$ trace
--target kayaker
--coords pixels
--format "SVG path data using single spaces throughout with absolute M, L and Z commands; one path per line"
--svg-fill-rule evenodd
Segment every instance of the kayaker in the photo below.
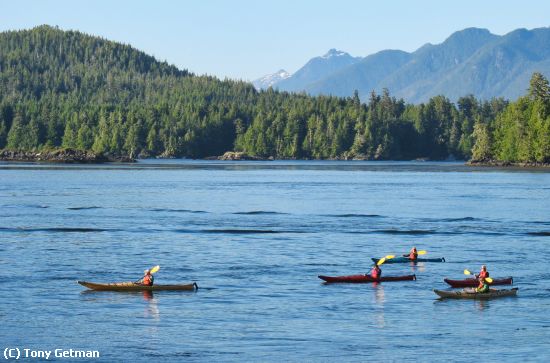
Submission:
M 479 284 L 477 288 L 474 290 L 478 293 L 488 293 L 489 291 L 489 286 L 485 279 L 486 278 L 479 278 Z
M 484 279 L 490 276 L 487 270 L 486 265 L 482 265 L 479 274 L 475 275 L 477 279 Z
M 381 277 L 382 271 L 379 266 L 379 265 L 375 263 L 370 273 L 370 276 L 374 279 L 378 279 Z
M 402 256 L 407 257 L 412 261 L 416 261 L 418 256 L 418 253 L 416 247 L 412 247 L 408 255 L 406 254 Z
M 148 269 L 144 271 L 144 275 L 142 279 L 138 281 L 138 284 L 140 284 L 148 286 L 152 286 L 154 282 L 154 278 L 152 274 L 150 269 Z

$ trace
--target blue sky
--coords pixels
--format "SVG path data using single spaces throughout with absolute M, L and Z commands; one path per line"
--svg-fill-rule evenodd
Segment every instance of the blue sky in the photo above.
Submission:
M 394 1 L 340 0 L 293 0 L 265 1 L 239 0 L 165 1 L 117 0 L 73 1 L 59 0 L 19 0 L 2 2 L 0 13 L 0 31 L 29 28 L 42 24 L 56 25 L 63 29 L 73 29 L 130 44 L 160 59 L 199 74 L 207 73 L 216 76 L 252 80 L 282 68 L 293 73 L 312 57 L 324 54 L 330 47 L 344 50 L 355 56 L 365 56 L 384 49 L 397 49 L 412 51 L 427 43 L 440 43 L 455 31 L 470 27 L 488 28 L 493 33 L 501 35 L 518 28 L 550 27 L 550 1 L 524 1 L 464 0 L 451 2 L 439 0 Z

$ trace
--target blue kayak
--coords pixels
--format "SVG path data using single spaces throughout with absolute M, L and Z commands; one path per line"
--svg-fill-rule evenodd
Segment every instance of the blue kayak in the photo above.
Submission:
M 392 259 L 386 259 L 385 264 L 397 263 L 418 262 L 445 262 L 445 258 L 418 258 L 414 261 L 411 260 L 407 257 L 396 257 Z M 376 263 L 380 260 L 377 258 L 372 258 L 373 263 Z

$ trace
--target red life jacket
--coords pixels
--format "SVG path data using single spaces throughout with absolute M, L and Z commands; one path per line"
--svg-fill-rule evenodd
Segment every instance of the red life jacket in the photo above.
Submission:
M 486 271 L 481 270 L 478 276 L 479 279 L 484 278 L 482 279 L 489 277 L 489 273 Z
M 417 253 L 411 251 L 409 255 L 409 259 L 412 260 L 416 260 L 418 255 Z
M 143 285 L 150 286 L 154 285 L 153 284 L 153 281 L 154 279 L 152 275 L 148 274 L 149 275 L 145 275 L 142 280 Z
M 378 268 L 374 267 L 371 271 L 370 276 L 375 279 L 377 279 L 381 277 L 381 270 Z

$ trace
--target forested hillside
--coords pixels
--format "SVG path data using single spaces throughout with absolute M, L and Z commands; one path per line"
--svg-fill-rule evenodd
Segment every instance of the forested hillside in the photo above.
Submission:
M 363 158 L 367 159 L 470 158 L 473 148 L 477 158 L 508 158 L 512 160 L 541 161 L 550 159 L 550 153 L 544 140 L 549 138 L 548 91 L 538 89 L 539 96 L 530 95 L 511 105 L 503 99 L 480 102 L 470 95 L 460 98 L 455 105 L 443 96 L 434 97 L 424 104 L 411 105 L 392 97 L 386 89 L 380 95 L 372 93 L 367 103 L 361 103 L 357 94 L 352 97 L 342 98 L 324 96 L 314 97 L 270 90 L 258 92 L 248 83 L 195 75 L 159 61 L 129 46 L 73 31 L 63 31 L 46 25 L 29 30 L 0 33 L 0 149 L 38 150 L 66 147 L 95 151 L 100 153 L 197 158 L 221 154 L 230 150 L 245 151 L 252 155 L 281 158 Z M 527 146 L 518 141 L 531 132 L 534 136 Z M 526 123 L 518 123 L 518 118 L 528 116 Z M 545 78 L 536 81 L 544 89 Z M 509 142 L 519 144 L 508 149 Z
M 473 149 L 473 160 L 485 161 L 496 160 L 510 162 L 550 162 L 550 89 L 548 80 L 541 73 L 535 73 L 531 78 L 529 90 L 527 95 L 510 104 L 503 112 L 498 114 L 496 118 L 487 123 L 479 123 L 475 125 L 474 134 L 476 142 Z

